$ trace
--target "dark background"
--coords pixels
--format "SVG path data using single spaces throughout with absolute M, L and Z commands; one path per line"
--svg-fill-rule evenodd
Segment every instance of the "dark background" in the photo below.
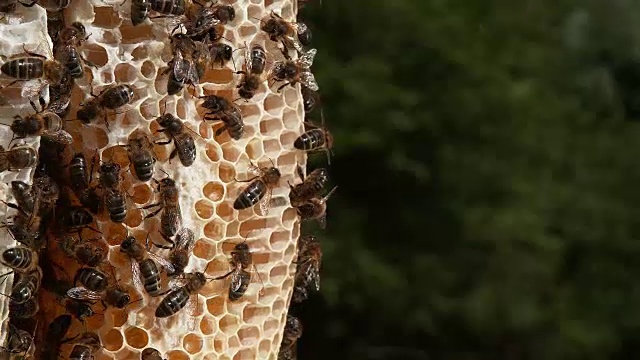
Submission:
M 640 2 L 619 0 L 323 0 L 322 5 L 308 5 L 299 16 L 314 30 L 314 46 L 320 51 L 312 68 L 320 86 L 326 120 L 336 139 L 330 174 L 339 189 L 329 203 L 327 231 L 304 225 L 321 239 L 324 252 L 321 291 L 293 311 L 306 325 L 299 343 L 299 359 L 445 359 L 449 360 L 502 359 L 640 359 L 640 123 Z M 311 168 L 326 165 L 323 154 L 313 156 Z

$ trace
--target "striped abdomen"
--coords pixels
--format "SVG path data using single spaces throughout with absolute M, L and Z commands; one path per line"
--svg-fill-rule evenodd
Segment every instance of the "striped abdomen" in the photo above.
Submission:
M 34 296 L 39 288 L 42 276 L 42 274 L 38 268 L 37 270 L 33 271 L 27 275 L 21 278 L 20 281 L 14 284 L 11 294 L 11 300 L 17 303 L 21 304 L 26 302 Z
M 294 148 L 301 150 L 317 150 L 325 145 L 325 134 L 324 130 L 320 129 L 312 129 L 305 132 L 298 137 L 294 142 Z
M 25 57 L 11 60 L 5 63 L 0 67 L 0 71 L 7 76 L 20 80 L 29 80 L 43 77 L 44 71 L 44 63 L 43 59 L 35 57 Z
M 79 281 L 88 289 L 92 291 L 101 291 L 105 289 L 108 283 L 108 279 L 106 275 L 99 271 L 92 268 L 82 268 L 77 271 L 76 276 L 74 282 Z
M 134 92 L 132 87 L 127 84 L 122 84 L 106 89 L 100 96 L 100 105 L 105 108 L 113 110 L 125 105 L 132 101 L 134 96 Z
M 156 317 L 161 318 L 170 316 L 176 313 L 180 310 L 185 306 L 189 299 L 190 295 L 186 288 L 187 287 L 182 287 L 169 293 L 161 302 L 156 310 L 155 315 Z
M 145 290 L 149 295 L 153 296 L 157 296 L 161 294 L 160 281 L 160 274 L 157 266 L 153 260 L 149 259 L 146 259 L 139 263 L 141 277 Z
M 267 188 L 266 184 L 261 179 L 257 179 L 248 185 L 236 199 L 233 206 L 235 210 L 239 210 L 248 208 L 254 205 L 260 201 L 264 196 L 266 194 Z
M 10 267 L 15 270 L 19 271 L 23 271 L 29 269 L 33 265 L 37 263 L 37 254 L 32 250 L 28 248 L 22 247 L 15 247 L 5 250 L 2 254 L 2 261 L 6 266 Z
M 164 14 L 179 15 L 183 15 L 185 12 L 185 0 L 151 0 L 151 9 L 160 13 Z
M 244 270 L 240 270 L 237 279 L 230 284 L 229 292 L 228 296 L 230 301 L 235 301 L 241 298 L 245 293 L 250 283 L 251 279 L 251 274 Z
M 105 195 L 105 204 L 108 211 L 110 215 L 111 220 L 116 223 L 121 223 L 125 220 L 126 216 L 126 206 L 124 194 L 120 191 L 109 189 Z
M 64 64 L 70 76 L 74 78 L 81 78 L 83 75 L 83 68 L 79 53 L 74 46 L 67 46 L 62 50 L 67 52 L 64 56 Z

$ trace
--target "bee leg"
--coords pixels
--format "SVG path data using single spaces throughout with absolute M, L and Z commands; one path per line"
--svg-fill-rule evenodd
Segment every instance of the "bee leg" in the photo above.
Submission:
M 148 209 L 154 207 L 159 206 L 162 204 L 160 203 L 157 203 L 153 204 L 147 205 L 141 208 L 142 209 Z
M 235 269 L 232 269 L 232 270 L 225 274 L 217 277 L 215 277 L 211 280 L 218 280 L 226 278 L 235 272 Z
M 19 1 L 20 4 L 24 6 L 29 8 L 35 6 L 33 5 L 37 4 L 38 0 L 33 0 L 32 2 L 28 3 L 26 3 Z
M 174 148 L 172 152 L 170 153 L 169 160 L 169 164 L 173 158 L 174 159 L 178 154 L 178 150 L 177 147 L 175 148 Z
M 13 209 L 15 209 L 19 211 L 23 214 L 27 216 L 29 216 L 22 208 L 15 204 L 6 202 L 7 201 L 1 200 L 0 201 L 0 202 L 4 203 L 7 206 Z
M 168 140 L 166 141 L 159 141 L 155 142 L 155 144 L 160 145 L 166 145 L 171 143 L 172 141 L 173 140 Z
M 284 87 L 288 85 L 293 85 L 291 84 L 293 83 L 290 82 L 286 83 L 280 86 L 277 90 L 277 92 L 281 92 L 281 91 Z
M 25 80 L 21 80 L 17 79 L 19 80 L 15 80 L 4 86 L 3 88 L 6 88 L 11 86 L 15 84 L 20 81 L 24 81 Z
M 144 218 L 145 219 L 153 217 L 157 215 L 162 209 L 162 207 L 157 210 L 151 213 L 146 215 Z
M 223 132 L 227 130 L 226 127 L 227 126 L 223 126 L 219 128 L 215 131 L 214 135 L 215 137 L 220 136 Z
M 296 172 L 298 176 L 299 176 L 302 181 L 305 179 L 302 167 L 299 165 L 297 165 Z
M 46 57 L 40 54 L 29 51 L 26 48 L 26 44 L 23 44 L 23 49 L 25 53 L 31 56 L 38 57 L 43 59 L 47 59 Z

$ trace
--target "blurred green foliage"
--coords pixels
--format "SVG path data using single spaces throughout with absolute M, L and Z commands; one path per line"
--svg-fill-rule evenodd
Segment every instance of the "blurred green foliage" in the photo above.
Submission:
M 296 310 L 305 323 L 305 333 L 300 342 L 299 359 L 575 359 L 628 359 L 640 352 L 640 288 L 635 282 L 640 276 L 640 128 L 640 2 L 628 0 L 466 0 L 323 0 L 323 5 L 308 5 L 300 14 L 314 31 L 314 47 L 320 49 L 313 68 L 319 83 L 327 122 L 336 139 L 330 173 L 339 190 L 329 203 L 328 229 L 324 232 L 304 225 L 323 240 L 322 291 Z M 323 156 L 313 156 L 313 166 L 323 166 Z

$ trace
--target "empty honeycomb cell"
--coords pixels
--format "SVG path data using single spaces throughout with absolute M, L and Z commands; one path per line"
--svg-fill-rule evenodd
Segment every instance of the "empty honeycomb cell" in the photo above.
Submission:
M 127 314 L 126 310 L 115 310 L 111 311 L 107 311 L 106 317 L 110 317 L 109 318 L 107 322 L 111 323 L 114 327 L 120 327 L 126 323 L 127 319 Z
M 225 162 L 221 162 L 219 166 L 219 179 L 225 183 L 230 183 L 235 181 L 236 171 L 234 166 Z
M 113 7 L 94 7 L 95 17 L 94 16 L 93 26 L 98 27 L 110 29 L 116 28 L 122 23 L 122 19 L 119 13 L 116 10 L 115 12 Z
M 133 193 L 131 197 L 131 198 L 135 203 L 140 204 L 145 204 L 150 201 L 152 193 L 152 191 L 149 185 L 145 184 L 136 184 L 133 188 Z
M 176 116 L 182 119 L 186 119 L 187 115 L 187 105 L 183 98 L 179 98 L 176 104 Z
M 274 285 L 279 286 L 281 285 L 285 278 L 288 274 L 288 267 L 284 265 L 280 265 L 272 268 L 269 273 L 269 282 Z
M 104 237 L 108 244 L 112 246 L 119 245 L 127 235 L 127 230 L 122 224 L 118 224 L 109 222 L 101 226 L 101 231 L 105 234 L 109 234 Z
M 243 25 L 238 27 L 238 32 L 240 36 L 245 37 L 250 37 L 256 34 L 258 29 L 253 25 Z
M 203 345 L 203 340 L 201 336 L 195 333 L 191 333 L 186 335 L 183 339 L 183 347 L 188 353 L 193 354 L 199 353 L 202 349 Z
M 289 130 L 299 131 L 300 124 L 298 115 L 295 111 L 288 109 L 283 113 L 282 121 L 285 128 Z
M 277 166 L 280 168 L 288 166 L 296 166 L 297 164 L 297 157 L 299 153 L 299 152 L 295 150 L 292 150 L 288 152 L 285 152 L 278 157 L 277 162 Z
M 214 318 L 210 316 L 204 316 L 200 321 L 200 330 L 203 336 L 204 335 L 211 335 L 215 333 L 217 329 L 217 320 Z M 207 306 L 208 308 L 208 303 Z
M 212 315 L 217 317 L 222 315 L 225 314 L 226 310 L 226 299 L 222 296 L 216 296 L 211 298 L 206 301 L 207 307 L 207 311 Z
M 269 353 L 271 349 L 271 341 L 267 340 L 261 340 L 259 344 L 258 350 L 259 354 L 259 358 L 267 358 Z
M 275 231 L 271 233 L 269 240 L 270 247 L 272 251 L 276 251 L 279 252 L 286 248 L 290 241 L 291 237 L 291 232 L 284 230 L 280 231 Z
M 253 231 L 266 229 L 267 227 L 267 220 L 264 218 L 255 218 L 248 220 L 241 223 L 240 227 L 239 232 L 243 234 L 247 234 Z
M 267 156 L 270 157 L 276 157 L 281 151 L 281 147 L 278 139 L 271 139 L 269 140 L 265 140 L 264 143 L 264 150 Z
M 289 243 L 282 257 L 288 261 L 289 261 L 292 259 L 295 253 L 295 244 L 291 243 Z
M 262 114 L 262 111 L 260 107 L 254 104 L 242 104 L 241 109 L 241 110 L 245 124 L 251 124 L 256 122 L 259 121 Z
M 128 345 L 133 347 L 139 349 L 146 347 L 149 341 L 149 336 L 145 330 L 137 327 L 127 327 L 124 332 L 125 338 Z
M 194 205 L 196 213 L 197 213 L 198 217 L 205 220 L 211 218 L 213 215 L 213 205 L 210 201 L 202 199 L 202 200 L 197 201 L 195 205 Z
M 109 330 L 106 334 L 101 337 L 103 340 L 103 345 L 107 350 L 112 351 L 117 351 L 121 349 L 123 345 L 123 338 L 122 334 L 119 329 L 113 329 Z
M 101 72 L 100 75 L 100 79 L 102 83 L 113 83 L 115 80 L 113 73 L 109 72 Z
M 271 318 L 264 322 L 263 329 L 263 337 L 268 338 L 272 337 L 278 330 L 280 325 L 280 320 Z
M 121 63 L 116 66 L 115 70 L 116 82 L 119 83 L 132 83 L 136 81 L 138 73 L 138 70 L 132 65 L 128 63 Z
M 294 146 L 293 144 L 299 135 L 296 133 L 292 131 L 286 131 L 281 134 L 280 139 L 280 143 L 283 148 L 288 149 L 292 149 L 293 152 Z
M 219 337 L 215 337 L 213 343 L 214 351 L 219 354 L 223 353 L 224 351 L 224 345 L 226 341 L 223 339 Z
M 106 50 L 101 46 L 97 44 L 89 44 L 85 43 L 83 46 L 83 53 L 86 59 L 100 68 L 104 66 L 108 63 L 108 55 Z
M 265 98 L 264 103 L 264 109 L 271 115 L 276 116 L 281 113 L 284 106 L 284 102 L 282 98 L 279 94 L 270 94 Z M 283 121 L 277 121 L 281 125 Z
M 157 74 L 157 70 L 156 67 L 153 62 L 146 60 L 148 61 L 144 61 L 141 67 L 141 71 L 142 75 L 148 79 L 154 79 Z
M 245 146 L 245 151 L 250 160 L 254 161 L 262 157 L 264 153 L 263 150 L 261 141 L 257 139 L 253 139 L 247 143 L 246 148 Z
M 257 356 L 255 349 L 251 348 L 249 349 L 241 349 L 233 358 L 233 360 L 234 360 L 257 359 L 256 354 Z
M 273 304 L 274 301 L 280 297 L 280 291 L 281 291 L 279 287 L 267 287 L 269 288 L 265 288 L 262 292 L 258 294 L 258 302 L 261 304 Z M 273 308 L 272 306 L 272 310 L 273 312 Z
M 212 201 L 216 202 L 224 198 L 225 188 L 220 182 L 213 182 L 209 182 L 204 186 L 203 191 L 204 196 Z
M 198 125 L 198 134 L 204 139 L 210 139 L 213 135 L 213 131 L 211 128 L 211 126 L 204 121 L 201 121 Z
M 208 240 L 200 239 L 195 243 L 193 251 L 193 255 L 199 258 L 208 260 L 212 258 L 215 254 L 215 247 Z
M 94 127 L 84 126 L 81 129 L 81 134 L 82 138 L 89 140 L 87 141 L 92 141 L 102 148 L 108 144 L 108 137 L 107 133 L 103 129 Z
M 95 313 L 94 315 L 90 317 L 85 320 L 85 325 L 90 329 L 98 329 L 104 323 L 105 317 L 104 319 L 104 314 L 100 313 Z
M 134 61 L 143 60 L 147 59 L 149 56 L 146 46 L 139 46 L 132 50 L 131 55 Z
M 283 299 L 279 298 L 274 303 L 273 301 L 272 310 L 274 313 L 283 313 L 281 312 L 285 309 L 286 305 L 285 301 Z
M 299 91 L 298 86 L 295 87 L 287 86 L 281 92 L 284 99 L 284 103 L 287 105 L 291 104 L 295 104 L 297 103 L 295 99 L 298 97 Z M 291 109 L 286 110 L 288 111 L 292 111 L 293 110 Z M 294 112 L 296 110 L 294 109 L 293 109 Z
M 236 349 L 240 347 L 242 345 L 241 344 L 237 336 L 235 335 L 231 336 L 227 339 L 227 345 L 230 350 L 229 353 L 233 353 L 235 352 L 231 350 L 233 349 Z
M 200 80 L 201 83 L 222 84 L 228 84 L 234 80 L 234 74 L 231 69 L 223 68 L 214 69 L 205 73 L 205 74 Z
M 292 228 L 293 227 L 293 223 L 297 220 L 298 216 L 297 211 L 295 208 L 288 208 L 284 210 L 282 217 L 282 222 L 284 226 L 288 229 Z
M 228 161 L 233 162 L 237 162 L 240 156 L 240 151 L 235 145 L 231 143 L 228 143 L 223 146 L 222 145 L 223 158 Z
M 247 17 L 250 19 L 261 19 L 265 16 L 265 11 L 263 7 L 258 5 L 249 5 L 247 9 Z M 265 7 L 269 6 L 265 2 Z
M 221 218 L 227 222 L 233 220 L 235 216 L 235 211 L 231 206 L 231 205 L 225 202 L 218 205 L 218 206 L 216 210 L 216 214 Z
M 214 240 L 221 240 L 224 236 L 225 228 L 225 224 L 218 220 L 212 220 L 205 225 L 204 229 L 204 233 L 207 238 Z
M 222 317 L 219 321 L 219 329 L 226 335 L 231 337 L 236 334 L 239 328 L 239 321 L 237 317 L 231 314 L 227 314 Z
M 123 146 L 116 145 L 103 150 L 101 156 L 104 162 L 110 161 L 114 162 L 118 164 L 123 168 L 128 167 L 129 163 L 127 151 Z
M 138 209 L 134 208 L 130 208 L 127 210 L 127 214 L 125 220 L 125 224 L 130 227 L 133 228 L 137 227 L 141 224 L 143 220 L 142 211 Z
M 260 130 L 262 135 L 278 136 L 282 128 L 282 120 L 275 118 L 271 118 L 260 122 Z M 279 145 L 277 148 L 279 149 Z M 274 141 L 276 140 L 271 140 Z
M 271 311 L 270 307 L 261 306 L 254 304 L 248 304 L 243 310 L 243 320 L 251 324 L 262 324 L 269 315 Z
M 220 159 L 220 155 L 221 151 L 218 146 L 211 143 L 207 143 L 206 148 L 206 152 L 207 156 L 210 160 L 214 162 L 218 162 Z
M 190 360 L 190 356 L 188 354 L 181 350 L 172 350 L 168 352 L 167 351 L 166 357 L 167 355 L 167 360 Z
M 167 93 L 167 77 L 165 73 L 166 68 L 161 68 L 159 71 L 158 75 L 155 79 L 154 84 L 155 90 L 158 94 L 162 95 L 166 95 Z
M 153 29 L 153 25 L 149 24 L 142 24 L 134 26 L 130 23 L 124 22 L 119 28 L 121 34 L 122 40 L 121 39 L 122 44 L 138 44 L 146 40 L 154 38 Z

